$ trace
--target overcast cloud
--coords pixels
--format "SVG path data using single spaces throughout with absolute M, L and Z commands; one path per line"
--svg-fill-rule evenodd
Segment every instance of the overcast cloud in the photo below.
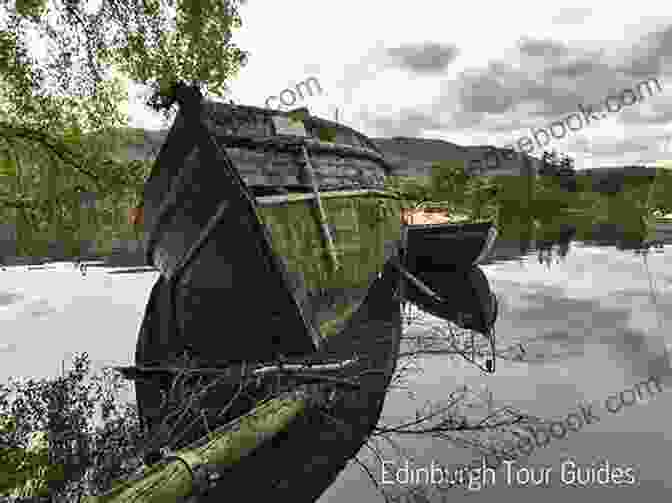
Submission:
M 670 155 L 663 152 L 666 134 L 672 135 L 672 14 L 664 15 L 665 4 L 640 5 L 617 10 L 612 2 L 557 6 L 523 1 L 506 2 L 499 5 L 467 4 L 457 11 L 448 4 L 420 0 L 407 5 L 376 1 L 324 3 L 317 9 L 312 1 L 292 0 L 281 3 L 251 2 L 242 8 L 243 25 L 235 41 L 251 53 L 250 62 L 231 83 L 231 98 L 240 103 L 263 106 L 265 99 L 310 77 L 318 78 L 324 94 L 307 97 L 295 106 L 308 106 L 313 113 L 333 118 L 337 107 L 340 120 L 373 137 L 405 136 L 441 139 L 463 145 L 489 145 L 503 146 L 529 134 L 529 129 L 542 127 L 578 111 L 578 105 L 596 105 L 650 77 L 658 78 L 662 91 L 548 145 L 574 156 L 580 168 L 656 161 Z M 135 105 L 130 108 L 136 127 L 162 128 L 161 120 Z

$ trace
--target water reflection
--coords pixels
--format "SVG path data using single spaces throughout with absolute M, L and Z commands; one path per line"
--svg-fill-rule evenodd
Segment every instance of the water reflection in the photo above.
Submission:
M 549 269 L 552 263 L 558 264 L 565 259 L 570 252 L 573 243 L 579 243 L 601 247 L 613 247 L 622 251 L 632 251 L 634 255 L 646 255 L 653 251 L 662 250 L 663 244 L 672 244 L 672 222 L 645 225 L 641 218 L 618 221 L 599 220 L 583 215 L 564 214 L 546 218 L 522 217 L 505 221 L 500 220 L 498 241 L 493 252 L 485 264 L 503 261 L 520 259 L 536 252 L 539 264 L 546 264 Z

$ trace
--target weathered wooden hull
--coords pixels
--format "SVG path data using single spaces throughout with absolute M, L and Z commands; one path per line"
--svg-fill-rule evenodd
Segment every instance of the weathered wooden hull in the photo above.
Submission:
M 374 281 L 365 299 L 340 333 L 329 338 L 315 357 L 326 360 L 351 358 L 356 355 L 359 363 L 340 376 L 354 380 L 361 386 L 356 390 L 333 387 L 338 392 L 326 403 L 317 403 L 307 407 L 285 428 L 234 465 L 219 472 L 220 478 L 213 488 L 191 501 L 206 502 L 221 501 L 233 494 L 244 494 L 251 502 L 280 497 L 293 502 L 313 502 L 331 485 L 341 471 L 364 444 L 378 422 L 389 383 L 395 369 L 402 331 L 400 305 L 398 296 L 399 274 L 390 260 L 379 278 Z M 252 401 L 239 401 L 225 420 L 215 421 L 210 413 L 210 406 L 216 413 L 235 390 L 220 387 L 207 397 L 200 412 L 206 412 L 211 429 L 255 405 Z M 166 283 L 158 282 L 152 293 L 139 338 L 151 344 L 151 337 L 158 334 L 154 325 L 160 318 L 159 307 L 161 291 Z M 146 407 L 150 398 L 156 394 L 157 385 L 137 381 L 138 404 Z M 208 433 L 200 422 L 179 445 L 183 447 Z M 191 415 L 184 419 L 185 424 L 194 419 Z M 165 379 L 163 387 L 167 387 L 170 381 Z
M 397 259 L 400 234 L 398 201 L 383 194 L 362 192 L 326 195 L 324 205 L 327 216 L 335 223 L 334 240 L 341 266 L 338 271 L 334 271 L 320 241 L 319 228 L 311 216 L 310 199 L 300 199 L 277 205 L 262 199 L 258 209 L 260 217 L 267 228 L 294 297 L 306 319 L 317 335 L 320 350 L 332 339 L 348 341 L 353 337 L 345 331 L 346 325 L 364 308 L 363 303 L 386 264 Z M 139 337 L 136 358 L 137 365 L 162 364 L 174 361 L 185 351 L 204 367 L 223 366 L 241 361 L 269 361 L 281 354 L 289 357 L 313 353 L 306 336 L 303 351 L 287 343 L 291 329 L 281 317 L 293 315 L 272 309 L 279 303 L 270 296 L 285 294 L 276 286 L 281 278 L 274 278 L 268 272 L 254 276 L 250 282 L 254 289 L 250 291 L 246 283 L 236 286 L 227 271 L 255 274 L 255 266 L 248 257 L 239 258 L 238 262 L 226 262 L 223 255 L 213 255 L 212 264 L 204 264 L 204 274 L 210 272 L 212 281 L 204 287 L 199 283 L 181 290 L 162 275 L 153 288 Z M 136 383 L 138 404 L 148 425 L 152 428 L 161 418 L 150 413 L 160 405 L 159 388 L 168 389 L 169 380 L 156 383 Z M 236 391 L 220 385 L 218 393 L 208 399 L 214 411 Z M 253 401 L 242 401 L 218 422 L 226 421 L 254 405 Z M 248 235 L 242 234 L 237 239 L 223 241 L 237 247 Z M 185 437 L 185 441 L 194 440 L 202 434 L 201 430 Z M 222 232 L 222 236 L 234 236 L 229 232 Z M 369 302 L 385 302 L 375 298 Z M 392 304 L 400 304 L 397 298 Z M 394 333 L 395 327 L 387 327 Z M 373 331 L 371 337 L 379 337 Z
M 236 492 L 253 499 L 283 494 L 293 501 L 313 501 L 328 486 L 365 441 L 378 420 L 386 390 L 395 367 L 401 333 L 398 261 L 402 241 L 399 197 L 381 189 L 386 165 L 372 152 L 302 139 L 303 160 L 293 138 L 268 143 L 237 137 L 213 119 L 207 104 L 183 105 L 146 185 L 144 220 L 147 231 L 147 260 L 162 272 L 152 291 L 138 338 L 136 366 L 162 366 L 176 362 L 186 353 L 198 367 L 225 368 L 240 362 L 264 362 L 303 355 L 315 359 L 346 359 L 357 355 L 359 364 L 344 377 L 356 377 L 361 389 L 338 391 L 326 405 L 310 407 L 286 429 L 229 469 L 209 496 L 199 496 L 198 501 L 216 501 Z M 181 437 L 173 447 L 181 448 L 255 407 L 272 385 L 263 380 L 238 397 L 238 383 L 218 384 L 201 401 L 199 410 L 168 422 Z M 267 147 L 298 164 L 296 181 L 253 186 L 241 163 L 234 164 L 228 154 L 230 148 L 256 149 Z M 151 378 L 136 381 L 136 395 L 141 417 L 152 432 L 179 404 L 160 409 L 161 393 L 170 389 L 172 377 L 158 374 Z M 338 184 L 330 174 L 332 156 L 341 156 L 341 172 L 355 164 L 357 176 L 342 176 Z M 310 164 L 307 154 L 315 164 L 312 182 L 305 172 Z M 234 402 L 224 415 L 219 412 L 236 395 Z M 195 416 L 205 419 L 194 424 Z
M 463 267 L 474 265 L 489 252 L 494 242 L 495 232 L 494 224 L 490 222 L 480 223 L 450 224 L 446 223 L 425 225 L 409 225 L 405 227 L 407 235 L 407 257 L 406 262 L 409 269 L 412 273 Z

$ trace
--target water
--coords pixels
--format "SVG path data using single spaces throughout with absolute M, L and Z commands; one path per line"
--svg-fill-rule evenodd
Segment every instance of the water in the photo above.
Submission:
M 0 272 L 0 382 L 6 382 L 10 376 L 36 379 L 53 377 L 61 374 L 62 360 L 66 359 L 66 367 L 75 353 L 87 352 L 92 362 L 92 370 L 97 371 L 106 365 L 129 364 L 134 361 L 135 341 L 151 287 L 159 274 L 155 272 L 136 274 L 108 274 L 122 268 L 88 267 L 84 275 L 72 263 L 48 263 L 43 268 L 9 267 Z
M 507 404 L 543 418 L 564 418 L 581 402 L 600 401 L 654 375 L 669 375 L 670 363 L 664 350 L 672 341 L 669 329 L 672 324 L 672 244 L 668 244 L 643 256 L 603 241 L 600 245 L 578 240 L 553 249 L 550 254 L 532 247 L 521 255 L 518 242 L 500 240 L 494 252 L 494 261 L 482 266 L 500 300 L 500 316 L 496 326 L 499 346 L 523 345 L 526 361 L 497 360 L 497 373 L 487 376 L 465 361 L 445 356 L 423 358 L 422 373 L 412 376 L 411 388 L 418 394 L 414 401 L 401 391 L 390 393 L 385 405 L 384 422 L 414 415 L 412 411 L 426 400 L 441 400 L 460 385 L 488 386 L 497 404 Z M 68 360 L 74 352 L 88 352 L 95 370 L 109 364 L 130 364 L 133 360 L 137 333 L 156 272 L 109 274 L 114 268 L 89 267 L 84 275 L 67 262 L 36 269 L 9 267 L 0 273 L 0 383 L 12 376 L 52 377 L 60 373 L 62 359 Z M 638 402 L 613 415 L 601 409 L 600 420 L 534 451 L 524 467 L 550 467 L 557 476 L 562 461 L 570 457 L 580 465 L 606 459 L 611 465 L 636 469 L 638 485 L 634 489 L 626 486 L 599 490 L 595 483 L 583 491 L 609 491 L 610 500 L 631 497 L 633 493 L 661 496 L 672 487 L 668 477 L 672 437 L 667 428 L 672 407 L 670 377 L 664 377 L 664 391 L 649 400 Z M 447 494 L 451 497 L 466 496 L 477 502 L 496 495 L 506 501 L 535 501 L 540 495 L 553 500 L 575 495 L 562 485 L 538 488 L 509 486 L 501 474 L 494 486 L 471 492 L 456 488 Z M 471 462 L 478 454 L 432 438 L 401 438 L 400 442 L 415 458 L 413 467 L 428 466 L 432 460 L 450 464 Z M 320 498 L 320 503 L 359 501 L 384 501 L 360 468 L 352 464 Z M 383 472 L 372 473 L 380 483 Z M 651 279 L 656 297 L 651 297 Z M 672 243 L 667 235 L 658 238 Z
M 512 465 L 510 481 L 505 471 L 499 471 L 490 485 L 476 492 L 453 487 L 445 493 L 446 501 L 467 496 L 469 501 L 537 501 L 539 497 L 556 502 L 578 494 L 571 491 L 572 465 L 567 462 L 563 481 L 562 462 L 572 460 L 580 466 L 593 464 L 597 468 L 608 463 L 611 470 L 631 468 L 636 485 L 602 485 L 595 481 L 582 488 L 581 502 L 584 496 L 610 497 L 609 501 L 630 501 L 635 490 L 655 502 L 670 494 L 669 466 L 672 438 L 668 425 L 672 409 L 672 383 L 667 345 L 672 345 L 672 253 L 670 243 L 649 252 L 645 259 L 632 250 L 620 250 L 606 239 L 601 246 L 573 241 L 564 258 L 558 255 L 558 245 L 551 254 L 532 248 L 525 254 L 517 254 L 519 243 L 500 242 L 493 255 L 501 257 L 482 267 L 500 301 L 500 313 L 496 328 L 499 346 L 524 346 L 525 361 L 498 361 L 495 375 L 484 374 L 463 360 L 441 356 L 424 358 L 422 365 L 423 373 L 415 377 L 412 389 L 418 394 L 413 401 L 402 392 L 390 393 L 385 405 L 382 421 L 398 425 L 400 417 L 413 418 L 413 410 L 428 400 L 441 400 L 464 383 L 476 389 L 486 384 L 499 407 L 506 404 L 528 413 L 548 419 L 564 419 L 582 403 L 597 404 L 592 410 L 599 419 L 562 439 L 553 439 L 546 448 L 536 448 L 520 466 Z M 440 439 L 407 437 L 395 439 L 407 450 L 401 458 L 389 452 L 387 461 L 409 459 L 409 467 L 426 468 L 435 464 L 457 465 L 479 460 L 480 454 Z M 353 463 L 321 497 L 319 503 L 337 503 L 350 501 L 385 502 L 361 468 Z M 628 389 L 652 376 L 662 375 L 663 391 L 612 414 L 605 410 L 604 401 L 612 394 Z M 414 485 L 394 482 L 394 473 L 374 464 L 377 482 L 393 482 L 386 489 L 408 490 Z M 549 470 L 549 484 L 536 487 L 523 476 L 534 467 Z M 520 468 L 521 484 L 516 485 L 515 468 Z M 370 451 L 363 449 L 359 457 L 368 460 Z M 425 479 L 414 487 L 431 488 Z M 654 236 L 669 242 L 669 235 Z M 443 501 L 437 493 L 430 501 Z M 655 297 L 651 298 L 651 278 Z

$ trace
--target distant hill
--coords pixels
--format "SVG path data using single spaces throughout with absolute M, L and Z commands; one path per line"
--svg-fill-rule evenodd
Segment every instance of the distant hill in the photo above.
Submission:
M 125 157 L 130 160 L 148 160 L 152 159 L 157 155 L 167 136 L 169 130 L 147 130 L 136 128 L 131 129 L 138 137 L 137 141 L 133 142 L 127 149 L 125 153 Z
M 439 160 L 458 159 L 464 159 L 467 151 L 465 147 L 452 143 L 440 140 L 416 138 L 396 137 L 392 138 L 372 138 L 373 142 L 389 160 L 398 171 L 396 174 L 406 176 L 427 176 L 431 174 L 431 166 Z
M 427 176 L 431 174 L 431 167 L 434 163 L 447 160 L 461 160 L 465 162 L 465 168 L 471 174 L 520 174 L 524 168 L 522 163 L 518 158 L 512 159 L 510 154 L 503 149 L 485 145 L 478 145 L 464 146 L 443 140 L 401 137 L 391 138 L 372 138 L 374 143 L 392 163 L 398 170 L 396 174 L 404 176 Z M 532 162 L 533 168 L 538 170 L 540 160 L 531 156 L 527 156 Z
M 439 140 L 432 140 L 417 138 L 400 138 L 372 138 L 372 140 L 394 167 L 398 170 L 397 174 L 409 176 L 425 176 L 430 174 L 431 165 L 438 160 L 455 159 L 464 159 L 468 149 L 456 144 Z M 158 152 L 166 137 L 169 130 L 143 130 L 139 129 L 134 131 L 139 135 L 139 141 L 129 146 L 126 154 L 127 158 L 137 160 L 153 158 Z
M 614 194 L 622 191 L 626 180 L 637 181 L 632 177 L 639 177 L 643 182 L 647 177 L 649 181 L 653 180 L 656 174 L 656 168 L 643 166 L 625 166 L 621 167 L 606 167 L 597 169 L 579 170 L 575 171 L 577 175 L 586 175 L 590 176 L 593 191 L 601 193 L 609 193 Z
M 443 140 L 401 137 L 391 138 L 370 138 L 386 157 L 394 169 L 394 174 L 401 176 L 418 176 L 425 177 L 431 175 L 431 166 L 437 162 L 448 160 L 463 160 L 466 168 L 471 174 L 494 174 L 495 169 L 501 174 L 519 174 L 523 164 L 518 160 L 508 160 L 503 149 L 487 146 L 464 146 Z M 169 130 L 154 131 L 150 130 L 135 130 L 141 139 L 135 144 L 130 146 L 126 154 L 131 159 L 151 159 L 157 154 Z M 533 161 L 533 165 L 538 169 L 539 160 L 533 157 L 527 156 Z M 492 151 L 496 152 L 499 160 L 497 165 L 493 165 L 494 159 Z
M 370 138 L 394 167 L 396 176 L 430 176 L 433 163 L 445 160 L 464 160 L 467 168 L 471 173 L 483 173 L 492 172 L 492 166 L 488 166 L 488 151 L 494 149 L 502 159 L 504 150 L 483 145 L 471 146 L 464 146 L 443 140 L 405 137 L 394 137 L 390 138 Z M 129 147 L 125 155 L 130 159 L 151 159 L 157 154 L 167 135 L 169 130 L 150 130 L 134 129 L 140 140 Z M 597 180 L 608 178 L 626 176 L 654 176 L 656 171 L 654 167 L 638 166 L 626 166 L 624 167 L 608 167 L 584 170 L 577 169 L 575 173 L 593 176 Z M 514 172 L 520 168 L 520 161 L 506 161 L 498 166 L 506 172 Z M 529 155 L 537 171 L 540 165 L 539 159 Z
M 599 178 L 605 178 L 613 176 L 644 176 L 653 177 L 656 173 L 656 167 L 650 166 L 651 167 L 643 166 L 623 166 L 621 167 L 604 167 L 596 169 L 577 170 L 576 173 L 580 175 L 587 175 Z

